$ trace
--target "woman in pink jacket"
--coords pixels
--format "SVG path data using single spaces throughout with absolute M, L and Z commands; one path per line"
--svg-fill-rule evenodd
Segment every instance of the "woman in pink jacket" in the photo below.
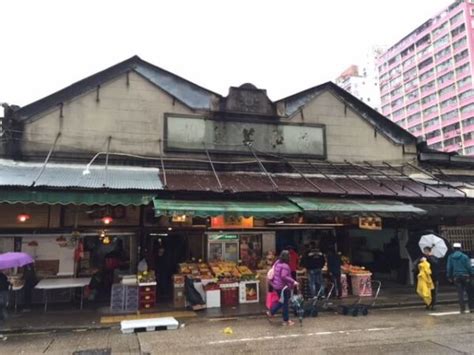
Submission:
M 288 250 L 283 250 L 280 255 L 274 266 L 274 275 L 271 281 L 271 285 L 276 293 L 277 292 L 280 297 L 280 301 L 275 304 L 267 314 L 271 318 L 282 308 L 282 310 L 284 325 L 294 325 L 294 322 L 289 320 L 289 301 L 291 294 L 291 290 L 299 284 L 291 277 L 291 270 L 289 264 L 289 254 Z

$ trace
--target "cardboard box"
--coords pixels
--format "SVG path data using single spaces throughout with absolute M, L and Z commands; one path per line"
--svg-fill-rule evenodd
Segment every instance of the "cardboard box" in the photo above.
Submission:
M 173 292 L 173 302 L 174 308 L 185 308 L 185 300 L 184 287 L 176 287 L 175 285 Z

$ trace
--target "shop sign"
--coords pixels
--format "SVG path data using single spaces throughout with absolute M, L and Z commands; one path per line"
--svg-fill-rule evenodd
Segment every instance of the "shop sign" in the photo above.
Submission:
M 373 230 L 382 230 L 382 219 L 379 217 L 359 217 L 359 227 L 360 229 Z
M 239 238 L 238 235 L 230 234 L 213 234 L 209 235 L 209 241 L 224 240 L 235 240 Z
M 211 228 L 253 228 L 254 222 L 253 217 L 248 217 L 227 215 L 220 215 L 222 216 L 211 217 Z

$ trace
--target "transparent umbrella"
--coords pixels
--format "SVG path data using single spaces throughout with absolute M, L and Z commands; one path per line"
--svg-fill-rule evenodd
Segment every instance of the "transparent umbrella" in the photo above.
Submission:
M 422 236 L 421 236 L 420 240 L 418 244 L 422 252 L 424 250 L 423 249 L 427 247 L 431 248 L 431 254 L 438 258 L 443 258 L 446 254 L 448 250 L 448 248 L 445 241 L 440 237 L 439 237 L 434 234 L 427 234 Z

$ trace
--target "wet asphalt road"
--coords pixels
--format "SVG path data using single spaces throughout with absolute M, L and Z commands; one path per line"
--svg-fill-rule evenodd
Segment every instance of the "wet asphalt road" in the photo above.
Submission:
M 141 353 L 158 354 L 211 354 L 234 353 L 311 354 L 439 354 L 474 354 L 474 314 L 453 314 L 434 316 L 419 308 L 394 310 L 375 310 L 366 317 L 346 317 L 334 314 L 324 313 L 317 318 L 305 319 L 302 326 L 283 327 L 277 318 L 270 323 L 265 317 L 244 318 L 221 320 L 193 320 L 177 331 L 164 331 L 122 335 L 117 329 L 74 332 L 12 335 L 4 342 L 0 342 L 0 354 L 72 354 L 137 354 Z M 457 308 L 445 306 L 434 313 L 453 311 Z M 223 334 L 226 327 L 232 328 L 232 334 Z M 100 349 L 104 351 L 93 353 L 87 351 Z

